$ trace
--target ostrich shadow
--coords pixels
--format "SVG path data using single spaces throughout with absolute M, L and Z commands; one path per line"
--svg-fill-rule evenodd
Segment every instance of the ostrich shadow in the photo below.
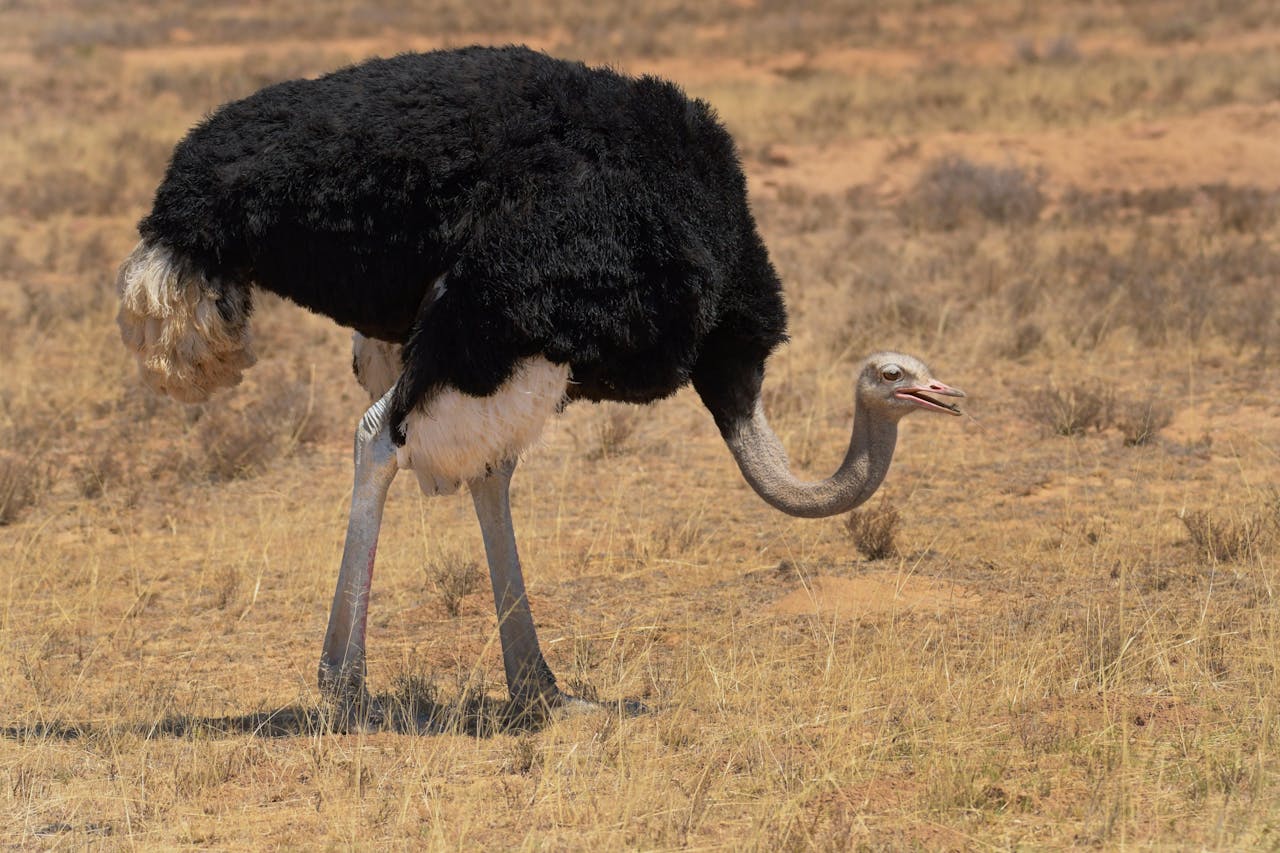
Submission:
M 529 734 L 541 731 L 557 719 L 561 713 L 544 705 L 529 707 L 485 696 L 465 695 L 450 703 L 433 698 L 395 694 L 378 694 L 361 711 L 347 712 L 326 704 L 294 704 L 270 710 L 222 716 L 172 714 L 151 722 L 105 725 L 89 722 L 54 720 L 10 725 L 0 729 L 3 738 L 19 741 L 38 740 L 78 741 L 111 734 L 130 733 L 143 738 L 212 739 L 247 735 L 264 739 L 311 737 L 327 734 L 388 733 L 419 735 L 455 734 L 486 738 L 501 734 Z M 603 712 L 632 715 L 631 703 L 620 703 L 618 707 L 598 703 L 594 707 Z

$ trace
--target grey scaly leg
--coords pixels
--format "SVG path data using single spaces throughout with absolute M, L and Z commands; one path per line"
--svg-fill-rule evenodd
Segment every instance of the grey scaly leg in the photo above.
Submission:
M 471 481 L 470 487 L 486 550 L 498 619 L 504 666 L 510 695 L 515 705 L 532 710 L 541 702 L 550 707 L 562 704 L 562 696 L 556 686 L 556 680 L 541 653 L 522 575 L 510 511 L 509 484 L 516 462 L 510 461 L 501 465 L 487 477 Z
M 390 396 L 390 392 L 367 409 L 357 429 L 354 446 L 355 473 L 348 527 L 342 560 L 319 666 L 319 686 L 322 694 L 350 708 L 364 703 L 365 651 L 365 634 L 368 604 L 378 536 L 387 493 L 397 471 L 396 456 L 386 415 Z

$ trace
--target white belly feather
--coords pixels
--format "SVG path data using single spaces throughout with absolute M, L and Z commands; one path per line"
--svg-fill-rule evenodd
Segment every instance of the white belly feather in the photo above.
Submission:
M 559 410 L 568 389 L 569 366 L 556 365 L 540 356 L 521 361 L 511 378 L 489 397 L 473 397 L 449 388 L 431 397 L 426 408 L 418 407 L 405 420 L 406 443 L 397 452 L 399 468 L 413 470 L 425 495 L 453 494 L 464 481 L 484 476 L 489 467 L 515 458 L 536 442 L 548 418 Z M 375 401 L 391 388 L 401 371 L 400 346 L 353 334 L 353 352 L 359 382 Z

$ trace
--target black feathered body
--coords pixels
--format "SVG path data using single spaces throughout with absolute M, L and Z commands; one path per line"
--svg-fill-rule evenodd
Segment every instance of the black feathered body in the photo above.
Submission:
M 723 429 L 755 395 L 766 356 L 785 338 L 785 314 L 779 284 L 748 209 L 745 182 L 732 140 L 709 107 L 668 82 L 561 61 L 521 48 L 471 48 L 374 60 L 313 80 L 282 82 L 218 109 L 178 145 L 150 215 L 139 226 L 145 240 L 169 248 L 218 288 L 264 287 L 371 337 L 403 345 L 404 367 L 391 413 L 399 418 L 444 386 L 477 396 L 492 394 L 524 358 L 539 356 L 571 368 L 573 396 L 644 403 L 668 395 L 692 379 Z

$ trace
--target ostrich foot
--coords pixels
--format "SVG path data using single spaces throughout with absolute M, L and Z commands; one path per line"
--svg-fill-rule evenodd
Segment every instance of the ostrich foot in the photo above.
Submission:
M 545 718 L 563 718 L 604 711 L 627 717 L 639 716 L 649 713 L 650 709 L 639 701 L 628 699 L 613 701 L 602 701 L 580 697 L 560 690 L 553 685 L 550 690 L 538 694 L 510 698 L 508 706 L 513 716 L 517 718 L 531 716 Z
M 626 699 L 611 701 L 590 700 L 577 697 L 567 693 L 559 693 L 556 703 L 553 707 L 557 715 L 572 716 L 595 711 L 605 711 L 618 714 L 624 717 L 632 717 L 644 715 L 650 713 L 650 709 L 638 700 Z
M 376 727 L 380 725 L 385 715 L 381 706 L 365 689 L 363 667 L 328 666 L 322 661 L 319 674 L 319 688 L 326 711 L 334 729 L 338 731 Z

